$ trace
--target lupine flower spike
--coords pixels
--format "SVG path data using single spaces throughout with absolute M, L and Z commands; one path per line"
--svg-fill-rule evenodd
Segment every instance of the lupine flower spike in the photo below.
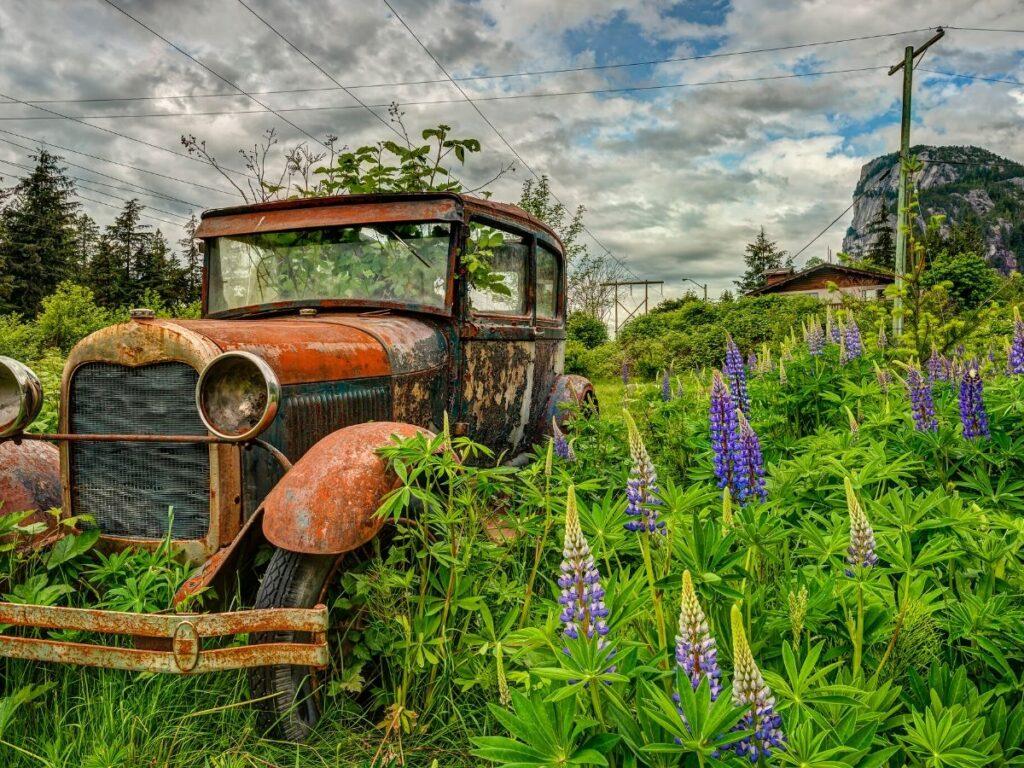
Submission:
M 623 385 L 628 385 L 630 381 L 630 366 L 628 360 L 624 360 L 622 364 L 621 371 L 621 378 Z
M 574 451 L 566 436 L 557 423 L 557 417 L 552 417 L 552 433 L 555 453 L 563 460 L 569 462 L 574 462 L 576 459 Z
M 855 494 L 850 479 L 846 477 L 844 482 L 850 525 L 850 543 L 846 560 L 849 567 L 845 571 L 846 575 L 851 577 L 855 574 L 853 568 L 860 567 L 868 568 L 874 566 L 879 562 L 875 552 L 876 542 L 870 523 Z
M 828 340 L 834 343 L 839 343 L 841 336 L 838 326 L 834 320 L 830 306 L 826 308 L 826 317 L 825 330 Z
M 759 360 L 757 355 L 752 349 L 748 354 L 746 363 L 747 369 L 753 372 L 760 372 L 760 367 Z
M 888 369 L 881 369 L 875 361 L 874 366 L 875 378 L 883 394 L 887 395 L 888 394 L 891 381 L 891 375 Z
M 781 386 L 785 387 L 788 383 L 788 379 L 783 359 L 780 359 L 779 364 L 779 382 Z
M 698 600 L 689 569 L 683 572 L 681 603 L 675 651 L 676 662 L 688 677 L 693 688 L 697 688 L 703 678 L 708 678 L 712 701 L 716 700 L 721 690 L 721 674 L 717 659 L 717 647 L 715 639 L 711 635 L 705 614 Z
M 671 374 L 668 368 L 663 371 L 661 385 L 661 394 L 663 402 L 669 402 L 672 398 Z
M 940 355 L 936 347 L 933 346 L 931 355 L 927 363 L 928 376 L 931 383 L 933 384 L 939 381 L 943 381 L 948 379 L 948 371 L 947 373 L 948 364 L 942 355 Z
M 608 612 L 604 602 L 604 592 L 599 571 L 580 525 L 574 488 L 570 487 L 567 494 L 563 554 L 558 581 L 561 592 L 559 599 L 562 609 L 560 619 L 563 623 L 563 634 L 572 639 L 600 637 L 599 647 L 604 648 L 604 637 L 608 631 L 606 620 Z
M 877 346 L 879 350 L 887 349 L 888 345 L 888 340 L 884 324 L 879 324 L 879 331 L 877 337 Z
M 727 343 L 725 361 L 723 371 L 728 379 L 730 391 L 735 399 L 737 405 L 745 414 L 749 413 L 749 397 L 746 382 L 746 373 L 741 353 L 731 337 L 727 334 Z
M 788 595 L 788 599 L 790 626 L 794 645 L 799 645 L 804 627 L 804 622 L 808 607 L 808 600 L 809 594 L 806 586 L 801 586 L 799 592 L 795 593 L 791 590 Z
M 729 746 L 739 757 L 747 757 L 753 764 L 760 758 L 770 758 L 773 749 L 784 748 L 785 744 L 781 718 L 775 710 L 775 701 L 754 659 L 744 631 L 743 618 L 738 604 L 734 604 L 731 613 L 733 642 L 734 677 L 732 687 L 732 697 L 734 705 L 745 709 L 746 713 L 737 726 L 737 730 L 753 729 L 753 734 L 745 737 Z
M 860 427 L 859 422 L 858 422 L 849 406 L 843 406 L 848 416 L 849 427 L 851 434 L 855 436 L 859 433 Z
M 665 522 L 658 520 L 658 507 L 662 503 L 657 495 L 658 490 L 656 471 L 631 414 L 625 410 L 624 417 L 627 425 L 632 465 L 627 486 L 627 498 L 628 502 L 626 512 L 632 519 L 625 524 L 627 530 L 638 532 L 659 532 L 665 534 Z
M 813 356 L 818 356 L 822 354 L 825 344 L 825 334 L 816 317 L 812 322 L 808 331 L 807 340 L 808 351 Z
M 709 419 L 712 445 L 714 456 L 714 469 L 718 488 L 731 488 L 733 481 L 735 452 L 738 433 L 737 407 L 721 373 L 716 370 L 712 376 Z
M 990 432 L 987 414 L 983 401 L 983 385 L 976 361 L 972 361 L 967 365 L 967 370 L 962 379 L 959 390 L 959 406 L 964 438 L 971 439 L 982 437 L 986 438 L 990 436 Z
M 1019 375 L 1024 374 L 1024 322 L 1017 307 L 1014 307 L 1014 331 L 1008 354 L 1008 373 L 1015 375 Z
M 763 458 L 758 437 L 741 411 L 737 411 L 738 429 L 738 439 L 736 447 L 734 482 L 737 498 L 742 504 L 754 498 L 764 501 L 767 497 L 764 477 L 765 471 Z
M 732 507 L 732 495 L 728 486 L 723 489 L 722 516 L 722 535 L 724 536 L 728 534 L 734 525 L 734 521 Z
M 860 356 L 863 352 L 863 345 L 860 333 L 859 328 L 854 317 L 850 314 L 844 327 L 844 333 L 845 351 L 846 357 L 843 362 L 848 362 Z
M 936 431 L 938 426 L 931 386 L 917 366 L 912 366 L 908 371 L 907 379 L 906 379 L 910 401 L 912 417 L 916 428 L 921 431 Z

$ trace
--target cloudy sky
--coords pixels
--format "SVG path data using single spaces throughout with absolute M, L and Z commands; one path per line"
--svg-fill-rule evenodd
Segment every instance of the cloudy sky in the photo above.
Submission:
M 953 29 L 924 56 L 915 75 L 913 143 L 975 144 L 1024 162 L 1024 87 L 996 80 L 1024 82 L 1024 5 L 1018 0 L 713 1 L 589 0 L 388 0 L 433 55 L 456 78 L 570 68 L 555 74 L 461 80 L 460 85 L 535 173 L 549 173 L 556 194 L 568 205 L 585 204 L 589 229 L 639 278 L 665 280 L 665 296 L 680 295 L 684 276 L 710 284 L 715 295 L 742 271 L 742 249 L 761 226 L 788 251 L 798 251 L 848 205 L 863 162 L 898 148 L 900 78 L 885 75 L 907 44 L 921 44 L 938 25 L 1014 32 Z M 210 167 L 178 155 L 182 133 L 204 138 L 218 159 L 239 168 L 235 149 L 252 144 L 274 127 L 286 146 L 333 133 L 351 147 L 392 136 L 384 125 L 236 0 L 111 0 L 150 28 L 144 28 L 102 0 L 0 0 L 0 93 L 20 102 L 0 103 L 0 161 L 23 165 L 39 143 L 57 145 L 84 196 L 116 206 L 136 193 L 171 240 L 180 237 L 180 220 L 191 212 L 239 201 Z M 382 0 L 244 0 L 267 22 L 369 106 L 401 102 L 410 131 L 448 122 L 456 135 L 478 137 L 485 148 L 460 173 L 470 187 L 482 183 L 513 159 L 511 151 L 453 86 L 445 75 Z M 530 171 L 516 160 L 516 170 L 489 187 L 496 199 L 514 201 Z M 804 253 L 802 259 L 839 249 L 849 214 Z M 255 96 L 283 120 L 235 90 L 153 34 L 161 35 L 246 92 L 293 91 Z M 864 36 L 870 39 L 732 56 L 695 57 Z M 83 206 L 103 224 L 116 215 L 116 208 L 86 200 Z M 600 90 L 607 92 L 530 98 L 495 98 L 515 95 Z M 17 165 L 0 164 L 5 183 L 21 173 Z M 148 100 L 98 101 L 147 96 Z

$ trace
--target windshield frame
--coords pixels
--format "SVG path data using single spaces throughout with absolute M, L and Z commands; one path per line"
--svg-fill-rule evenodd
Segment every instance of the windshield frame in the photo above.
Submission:
M 390 228 L 407 224 L 445 224 L 450 227 L 445 276 L 445 296 L 442 306 L 414 302 L 373 299 L 337 298 L 312 298 L 260 303 L 212 312 L 209 307 L 211 266 L 214 252 L 214 241 L 222 237 L 233 237 L 229 234 L 204 238 L 204 265 L 201 304 L 202 317 L 213 319 L 223 319 L 266 316 L 294 312 L 304 308 L 323 309 L 336 309 L 401 310 L 447 317 L 452 317 L 455 299 L 454 279 L 461 227 L 460 222 L 447 218 L 428 217 L 397 221 L 385 217 L 380 221 L 341 222 L 307 227 L 311 230 L 328 228 L 369 227 Z M 294 231 L 296 227 L 283 227 L 279 229 L 260 230 L 259 234 Z M 416 259 L 411 251 L 408 258 Z

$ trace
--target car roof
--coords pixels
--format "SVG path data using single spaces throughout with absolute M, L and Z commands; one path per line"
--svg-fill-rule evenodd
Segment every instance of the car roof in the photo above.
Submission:
M 312 212 L 307 226 L 325 226 L 334 223 L 341 225 L 345 223 L 343 211 L 339 210 L 336 223 L 320 209 L 326 208 L 341 209 L 348 206 L 386 205 L 390 203 L 424 203 L 448 201 L 460 205 L 466 215 L 477 215 L 521 228 L 540 231 L 561 251 L 565 249 L 555 230 L 518 206 L 473 196 L 449 192 L 425 192 L 420 193 L 351 194 L 313 198 L 298 198 L 205 210 L 201 215 L 202 221 L 196 233 L 198 237 L 208 237 L 220 233 L 214 220 L 223 217 L 251 217 L 255 214 L 271 216 L 279 212 L 293 212 L 288 218 L 293 222 L 289 229 L 298 226 L 294 213 L 306 210 Z

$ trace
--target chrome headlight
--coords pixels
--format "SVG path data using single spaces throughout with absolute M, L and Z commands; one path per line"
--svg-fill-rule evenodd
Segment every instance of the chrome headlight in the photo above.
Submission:
M 197 385 L 196 398 L 199 415 L 210 432 L 222 439 L 235 442 L 241 442 L 255 438 L 271 424 L 276 415 L 280 398 L 280 385 L 277 376 L 265 361 L 252 353 L 240 351 L 222 353 L 209 363 L 201 373 Z
M 43 394 L 41 384 L 35 374 L 25 365 L 8 357 L 0 356 L 0 438 L 10 436 L 21 432 L 31 424 L 39 413 L 43 402 Z

